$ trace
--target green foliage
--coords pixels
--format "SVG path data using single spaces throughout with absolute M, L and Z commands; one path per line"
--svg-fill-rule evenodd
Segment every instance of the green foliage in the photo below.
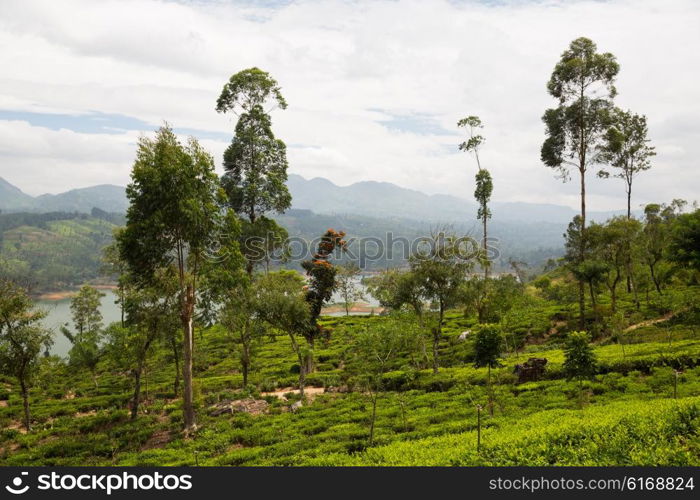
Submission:
M 627 199 L 627 216 L 631 218 L 631 197 L 633 180 L 637 174 L 651 168 L 649 158 L 655 155 L 654 147 L 648 145 L 647 135 L 648 131 L 646 116 L 634 114 L 629 111 L 623 111 L 615 107 L 608 118 L 609 124 L 608 128 L 604 135 L 604 142 L 599 147 L 599 161 L 608 164 L 616 170 L 613 176 L 622 179 L 625 183 Z M 609 177 L 610 173 L 601 169 L 598 174 L 601 177 Z
M 597 360 L 590 343 L 590 336 L 585 332 L 571 332 L 567 337 L 564 351 L 565 357 L 563 368 L 566 373 L 569 377 L 576 378 L 580 380 L 591 376 L 595 373 Z
M 670 247 L 671 260 L 672 260 L 700 272 L 700 208 L 691 213 L 679 215 L 673 224 L 672 229 Z
M 39 323 L 46 313 L 42 311 L 34 310 L 32 303 L 24 290 L 11 282 L 0 280 L 0 373 L 15 377 L 20 384 L 24 410 L 24 426 L 28 432 L 31 427 L 31 419 L 29 409 L 29 386 L 37 369 L 40 353 L 48 350 L 53 342 L 51 332 L 43 328 Z
M 317 322 L 318 317 L 324 304 L 331 299 L 333 293 L 337 288 L 336 277 L 338 271 L 337 267 L 330 263 L 330 259 L 337 250 L 342 250 L 346 244 L 344 232 L 328 229 L 320 239 L 317 250 L 310 260 L 302 261 L 302 268 L 306 271 L 309 281 L 306 297 L 310 305 L 311 317 L 311 323 L 307 332 L 307 339 L 312 343 L 320 332 Z
M 349 310 L 356 302 L 365 299 L 364 294 L 357 281 L 361 270 L 354 261 L 346 264 L 339 266 L 338 272 L 336 276 L 336 288 L 340 296 L 347 315 L 349 315 Z
M 482 220 L 490 219 L 492 214 L 488 206 L 493 190 L 493 184 L 491 176 L 488 170 L 484 169 L 480 169 L 477 173 L 475 177 L 476 188 L 475 189 L 474 196 L 479 204 L 479 207 L 477 215 L 477 219 Z
M 502 331 L 498 325 L 492 324 L 484 324 L 479 327 L 475 335 L 474 348 L 474 363 L 476 367 L 489 367 L 493 368 L 498 366 L 503 347 L 503 336 Z

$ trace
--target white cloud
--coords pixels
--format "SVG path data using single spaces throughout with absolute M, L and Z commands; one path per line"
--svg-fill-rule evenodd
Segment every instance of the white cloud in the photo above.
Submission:
M 577 183 L 562 184 L 538 159 L 543 135 L 541 113 L 555 102 L 546 94 L 545 84 L 556 60 L 572 39 L 584 35 L 597 42 L 600 50 L 614 52 L 621 65 L 618 105 L 649 115 L 650 134 L 658 149 L 654 169 L 640 176 L 634 198 L 639 202 L 697 197 L 700 181 L 694 165 L 700 142 L 700 68 L 695 63 L 700 45 L 700 5 L 691 0 L 658 3 L 652 0 L 515 2 L 492 5 L 471 2 L 423 1 L 298 1 L 271 10 L 246 3 L 201 2 L 181 3 L 146 0 L 120 2 L 4 0 L 0 29 L 0 109 L 65 113 L 105 112 L 132 116 L 155 125 L 166 119 L 177 127 L 224 132 L 234 129 L 230 118 L 214 112 L 215 99 L 231 73 L 255 65 L 269 71 L 281 83 L 290 108 L 273 113 L 275 131 L 289 145 L 290 171 L 308 176 L 324 176 L 340 184 L 369 179 L 387 181 L 432 193 L 441 192 L 471 197 L 475 167 L 471 158 L 456 151 L 457 136 L 389 128 L 378 122 L 390 116 L 426 115 L 443 129 L 456 132 L 455 121 L 467 114 L 479 114 L 486 125 L 483 159 L 495 178 L 494 199 L 562 203 L 577 207 Z M 20 122 L 0 122 L 0 175 L 32 193 L 106 182 L 126 184 L 137 134 L 103 135 L 47 130 Z M 615 181 L 590 180 L 591 209 L 622 208 L 622 186 Z M 203 141 L 219 159 L 225 142 Z

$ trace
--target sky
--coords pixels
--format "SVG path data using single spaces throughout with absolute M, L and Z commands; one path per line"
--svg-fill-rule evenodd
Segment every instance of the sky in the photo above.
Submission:
M 544 138 L 543 111 L 557 103 L 546 93 L 546 83 L 557 60 L 572 40 L 582 35 L 595 40 L 600 51 L 614 53 L 620 64 L 616 105 L 648 116 L 650 137 L 657 150 L 652 169 L 636 178 L 632 205 L 682 198 L 696 200 L 700 191 L 700 56 L 700 2 L 693 0 L 566 1 L 316 0 L 255 1 L 55 0 L 1 0 L 0 19 L 0 175 L 33 196 L 97 184 L 127 184 L 138 138 L 168 121 L 181 136 L 194 135 L 213 154 L 220 172 L 221 157 L 233 134 L 236 117 L 215 112 L 216 99 L 231 74 L 256 65 L 278 80 L 289 107 L 272 113 L 274 131 L 288 146 L 289 172 L 307 177 L 325 177 L 342 186 L 363 180 L 386 181 L 431 194 L 440 193 L 472 198 L 476 168 L 474 158 L 457 150 L 465 132 L 455 124 L 463 116 L 480 115 L 486 141 L 479 156 L 494 178 L 493 200 L 578 205 L 578 182 L 563 183 L 540 161 L 539 151 Z M 590 210 L 624 209 L 624 182 L 590 176 L 587 199 Z

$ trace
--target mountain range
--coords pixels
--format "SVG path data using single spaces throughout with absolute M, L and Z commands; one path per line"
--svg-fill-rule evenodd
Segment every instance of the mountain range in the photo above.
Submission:
M 336 215 L 359 215 L 373 217 L 393 217 L 435 223 L 441 222 L 446 223 L 475 221 L 477 206 L 473 201 L 454 196 L 438 194 L 430 195 L 386 182 L 364 181 L 345 186 L 339 186 L 324 178 L 306 179 L 300 175 L 290 174 L 288 183 L 294 209 L 310 210 L 317 214 Z M 45 212 L 60 211 L 90 213 L 93 207 L 109 212 L 124 213 L 128 205 L 124 187 L 106 184 L 71 190 L 57 194 L 48 194 L 32 197 L 0 177 L 0 209 L 4 212 Z M 493 219 L 505 222 L 544 222 L 562 224 L 569 223 L 577 212 L 568 206 L 519 202 L 492 202 Z M 589 220 L 604 220 L 620 212 L 589 212 Z

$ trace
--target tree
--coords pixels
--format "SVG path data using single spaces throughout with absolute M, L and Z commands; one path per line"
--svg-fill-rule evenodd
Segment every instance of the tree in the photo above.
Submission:
M 650 272 L 651 278 L 659 295 L 663 294 L 661 285 L 663 281 L 663 261 L 668 245 L 668 241 L 670 234 L 670 226 L 662 216 L 663 205 L 655 204 L 647 204 L 644 209 L 645 217 L 641 250 L 644 261 L 648 267 Z
M 515 299 L 523 293 L 523 287 L 514 276 L 504 275 L 498 278 L 487 280 L 475 277 L 465 282 L 463 289 L 463 300 L 467 305 L 466 315 L 470 310 L 476 310 L 478 323 L 495 322 L 500 321 L 502 316 L 511 308 Z
M 503 345 L 503 337 L 502 332 L 499 326 L 494 324 L 485 324 L 480 327 L 476 334 L 474 344 L 474 363 L 476 367 L 488 367 L 489 407 L 490 416 L 493 416 L 493 397 L 491 379 L 491 368 L 498 366 L 502 351 Z
M 485 264 L 484 269 L 484 278 L 488 280 L 488 271 L 490 266 L 490 262 L 488 257 L 487 238 L 487 220 L 491 218 L 491 212 L 488 206 L 493 189 L 492 179 L 490 173 L 485 169 L 480 169 L 475 176 L 476 186 L 474 194 L 475 198 L 479 204 L 477 219 L 481 220 L 483 225 L 483 251 Z
M 477 219 L 482 221 L 483 229 L 483 241 L 482 241 L 485 265 L 484 266 L 484 279 L 488 278 L 489 264 L 487 249 L 487 222 L 491 217 L 491 212 L 488 206 L 493 190 L 493 183 L 490 173 L 485 169 L 481 167 L 479 156 L 479 149 L 484 141 L 483 135 L 475 134 L 475 130 L 484 127 L 478 116 L 470 116 L 458 121 L 458 127 L 468 127 L 469 131 L 469 138 L 460 144 L 459 149 L 462 151 L 474 153 L 478 169 L 475 178 L 476 187 L 474 196 L 480 206 L 477 213 Z
M 127 324 L 126 335 L 113 340 L 127 341 L 126 343 L 114 345 L 119 351 L 116 357 L 121 356 L 122 364 L 130 366 L 130 370 L 134 377 L 134 395 L 131 406 L 131 418 L 136 419 L 140 402 L 141 388 L 141 376 L 144 372 L 149 353 L 156 343 L 167 338 L 169 333 L 177 331 L 178 327 L 178 303 L 177 299 L 178 283 L 176 270 L 170 266 L 158 271 L 151 286 L 138 289 L 130 288 L 126 301 Z
M 373 445 L 374 440 L 377 404 L 379 394 L 383 389 L 383 376 L 390 368 L 393 361 L 404 351 L 411 346 L 415 331 L 396 321 L 388 320 L 386 322 L 372 325 L 355 337 L 352 348 L 354 356 L 353 368 L 360 383 L 367 392 L 372 404 L 372 412 L 370 424 L 369 446 Z
M 428 244 L 428 251 L 419 250 L 411 256 L 409 261 L 412 273 L 419 284 L 422 296 L 436 305 L 437 309 L 437 318 L 435 326 L 431 328 L 433 343 L 433 371 L 437 373 L 439 366 L 439 344 L 442 337 L 442 328 L 445 311 L 458 303 L 461 297 L 461 289 L 469 271 L 473 268 L 473 260 L 471 255 L 465 252 L 461 246 L 466 242 L 457 238 L 453 235 L 447 235 L 443 232 L 434 233 Z
M 635 219 L 628 219 L 624 217 L 614 217 L 604 225 L 593 224 L 587 229 L 591 247 L 591 253 L 598 257 L 598 262 L 603 264 L 601 267 L 605 283 L 611 294 L 611 306 L 613 314 L 617 309 L 617 287 L 626 271 L 631 284 L 634 282 L 631 263 L 633 250 L 637 246 L 642 225 Z M 632 285 L 632 289 L 635 293 L 635 301 L 638 305 L 636 286 Z
M 671 238 L 669 252 L 669 258 L 675 262 L 688 267 L 696 271 L 700 271 L 700 209 L 693 212 L 679 215 L 673 223 L 671 233 Z
M 547 109 L 543 117 L 547 137 L 541 148 L 541 159 L 545 165 L 556 170 L 564 181 L 570 179 L 570 168 L 578 170 L 580 181 L 580 195 L 581 203 L 580 226 L 582 232 L 586 226 L 586 195 L 585 176 L 590 167 L 599 161 L 598 150 L 603 141 L 603 135 L 607 129 L 608 113 L 612 105 L 612 99 L 616 94 L 614 81 L 620 67 L 611 53 L 598 54 L 596 44 L 587 38 L 578 38 L 572 42 L 555 67 L 547 86 L 549 94 L 559 101 L 559 107 Z M 579 280 L 579 303 L 580 323 L 583 328 L 585 320 L 584 282 Z M 579 258 L 583 262 L 585 250 L 585 238 L 582 234 L 579 243 Z
M 337 275 L 337 289 L 342 299 L 346 314 L 348 317 L 350 309 L 356 302 L 365 298 L 363 291 L 358 285 L 357 280 L 358 276 L 360 276 L 361 270 L 355 263 L 351 262 L 339 267 Z
M 383 307 L 398 311 L 405 305 L 410 306 L 418 319 L 419 323 L 423 325 L 423 314 L 424 306 L 421 285 L 417 275 L 409 271 L 403 271 L 396 269 L 389 269 L 376 276 L 367 279 L 367 288 L 369 292 L 379 303 Z
M 256 288 L 256 302 L 262 306 L 257 312 L 260 318 L 271 326 L 280 330 L 289 336 L 293 350 L 297 357 L 299 365 L 299 387 L 300 393 L 303 399 L 306 378 L 308 353 L 300 346 L 297 336 L 307 337 L 311 319 L 310 304 L 303 289 L 303 280 L 299 274 L 293 271 L 278 271 L 262 276 Z
M 97 365 L 102 356 L 102 349 L 103 332 L 102 315 L 100 311 L 101 301 L 105 294 L 94 288 L 85 284 L 71 301 L 70 307 L 75 331 L 71 331 L 64 325 L 60 330 L 72 345 L 69 354 L 70 364 L 79 369 L 84 367 L 90 371 L 95 387 L 98 387 L 96 372 Z
M 38 366 L 40 354 L 50 348 L 53 343 L 52 333 L 41 326 L 40 322 L 46 316 L 46 312 L 33 309 L 32 301 L 24 290 L 13 283 L 8 281 L 0 280 L 0 369 L 3 374 L 14 376 L 19 382 L 23 402 L 24 418 L 24 426 L 28 433 L 31 428 L 31 421 L 29 401 L 29 389 Z
M 157 131 L 155 139 L 141 138 L 127 191 L 130 204 L 127 213 L 126 227 L 118 239 L 121 258 L 126 262 L 139 288 L 152 285 L 157 271 L 172 264 L 176 265 L 178 280 L 178 296 L 183 335 L 184 426 L 186 435 L 196 430 L 193 400 L 192 369 L 194 341 L 194 314 L 197 301 L 197 279 L 202 270 L 202 263 L 212 246 L 227 235 L 221 233 L 223 218 L 221 206 L 224 198 L 215 172 L 212 158 L 193 137 L 183 147 L 170 127 L 166 125 Z
M 306 369 L 309 371 L 313 370 L 313 351 L 315 340 L 322 334 L 322 329 L 317 323 L 324 303 L 330 300 L 337 286 L 336 277 L 338 270 L 330 261 L 332 254 L 337 250 L 344 250 L 346 246 L 345 233 L 336 231 L 332 228 L 327 230 L 321 238 L 316 251 L 310 260 L 305 260 L 301 264 L 308 277 L 308 285 L 306 293 L 306 299 L 310 306 L 310 322 L 305 337 L 309 347 L 308 356 L 306 360 Z
M 115 302 L 119 304 L 121 313 L 121 325 L 124 326 L 125 320 L 125 312 L 124 308 L 125 294 L 125 286 L 123 280 L 128 271 L 128 266 L 121 258 L 118 244 L 119 234 L 124 228 L 118 228 L 113 231 L 113 237 L 114 241 L 102 249 L 102 260 L 103 264 L 100 272 L 106 276 L 110 276 L 117 279 L 117 299 Z
M 166 332 L 176 331 L 179 323 L 178 312 L 178 283 L 176 271 L 172 266 L 158 270 L 151 286 L 138 288 L 126 287 L 125 304 L 126 317 L 125 326 L 114 324 L 107 329 L 107 351 L 114 362 L 134 377 L 134 389 L 131 405 L 131 419 L 137 419 L 141 390 L 141 380 L 149 354 L 158 341 L 165 338 Z
M 615 173 L 611 173 L 605 170 L 601 170 L 597 173 L 600 177 L 607 178 L 611 176 L 622 179 L 625 183 L 625 188 L 627 200 L 627 218 L 631 219 L 631 207 L 632 185 L 636 175 L 651 168 L 650 157 L 655 156 L 655 148 L 647 144 L 651 141 L 647 138 L 648 129 L 646 116 L 634 114 L 630 111 L 623 111 L 615 107 L 611 113 L 609 126 L 604 136 L 604 142 L 599 145 L 600 160 L 615 169 Z
M 597 362 L 595 354 L 590 344 L 590 336 L 585 332 L 575 331 L 568 334 L 564 350 L 565 358 L 563 366 L 565 372 L 569 378 L 574 378 L 578 379 L 580 388 L 584 378 L 589 378 L 595 374 Z
M 238 115 L 234 138 L 224 154 L 223 162 L 225 173 L 222 179 L 222 185 L 227 193 L 229 206 L 237 213 L 247 218 L 241 233 L 242 249 L 247 260 L 246 270 L 250 276 L 256 264 L 265 262 L 264 257 L 273 245 L 286 239 L 286 232 L 271 219 L 264 217 L 266 213 L 273 212 L 282 213 L 291 206 L 291 196 L 286 185 L 288 165 L 286 155 L 286 145 L 273 135 L 270 114 L 264 109 L 264 105 L 270 102 L 282 109 L 286 109 L 286 102 L 276 81 L 267 73 L 257 68 L 250 68 L 232 75 L 217 100 L 217 111 L 221 113 L 233 112 Z M 263 238 L 264 256 L 257 256 L 256 245 L 245 244 L 250 238 Z M 282 238 L 278 238 L 280 232 L 285 232 Z
M 219 312 L 220 322 L 229 334 L 236 348 L 241 367 L 244 388 L 247 386 L 255 350 L 265 333 L 265 328 L 257 312 L 267 305 L 258 302 L 258 294 L 260 282 L 252 283 L 244 283 L 230 290 Z

